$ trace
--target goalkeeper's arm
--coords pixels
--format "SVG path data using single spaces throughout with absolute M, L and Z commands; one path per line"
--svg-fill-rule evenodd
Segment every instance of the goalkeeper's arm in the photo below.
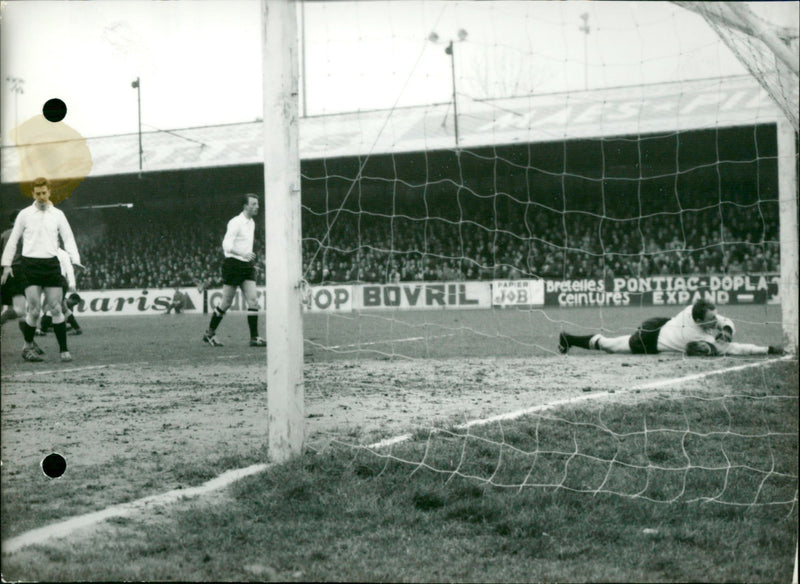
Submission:
M 687 356 L 707 356 L 730 355 L 783 355 L 785 351 L 782 346 L 762 346 L 753 344 L 718 341 L 715 343 L 711 343 L 704 341 L 694 341 L 687 344 L 686 352 Z
M 722 355 L 783 355 L 785 351 L 782 346 L 762 346 L 753 344 L 732 342 L 728 343 L 722 342 L 717 344 L 718 352 Z

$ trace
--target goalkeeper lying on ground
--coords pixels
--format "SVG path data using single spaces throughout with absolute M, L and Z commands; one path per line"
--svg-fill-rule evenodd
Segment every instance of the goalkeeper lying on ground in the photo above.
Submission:
M 601 350 L 612 353 L 655 354 L 662 352 L 680 352 L 692 356 L 736 355 L 756 355 L 760 354 L 781 355 L 785 352 L 781 346 L 764 346 L 732 342 L 734 326 L 731 320 L 716 313 L 716 305 L 706 300 L 699 300 L 692 305 L 686 308 L 673 318 L 656 317 L 646 320 L 633 334 L 616 337 L 606 337 L 600 334 L 586 335 L 572 335 L 564 332 L 560 333 L 558 347 L 559 353 L 567 353 L 571 346 L 594 350 Z

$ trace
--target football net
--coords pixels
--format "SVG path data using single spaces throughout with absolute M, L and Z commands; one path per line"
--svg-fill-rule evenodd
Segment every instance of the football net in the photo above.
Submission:
M 790 3 L 785 6 L 743 2 L 714 3 L 710 2 L 676 2 L 681 6 L 698 13 L 703 17 L 750 73 L 762 86 L 781 109 L 796 131 L 798 131 L 798 114 L 800 107 L 798 100 L 798 85 L 800 81 L 800 65 L 798 61 L 798 30 L 792 12 L 797 8 Z
M 796 156 L 780 147 L 784 117 L 797 128 L 797 76 L 771 48 L 772 40 L 792 35 L 764 24 L 736 27 L 700 3 L 691 3 L 696 15 L 676 5 L 539 3 L 530 11 L 518 3 L 420 3 L 398 6 L 374 20 L 369 4 L 356 4 L 345 17 L 341 7 L 321 3 L 304 7 L 301 139 L 306 448 L 321 453 L 342 449 L 378 474 L 400 468 L 410 475 L 474 481 L 485 487 L 617 496 L 656 503 L 707 502 L 743 507 L 778 506 L 797 521 L 797 390 L 778 379 L 796 379 L 796 361 L 761 357 L 690 360 L 678 355 L 638 358 L 573 350 L 564 358 L 556 349 L 559 331 L 628 335 L 648 316 L 672 316 L 698 298 L 708 298 L 736 323 L 736 341 L 765 345 L 796 342 L 797 313 L 781 311 L 797 288 L 797 268 L 787 281 L 781 222 L 785 198 L 796 207 L 797 189 L 781 193 L 783 167 L 796 167 Z

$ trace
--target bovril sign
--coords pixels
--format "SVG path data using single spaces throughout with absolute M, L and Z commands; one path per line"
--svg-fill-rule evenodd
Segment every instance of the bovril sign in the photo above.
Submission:
M 362 310 L 397 310 L 420 309 L 430 310 L 454 308 L 491 308 L 490 288 L 488 282 L 422 283 L 409 282 L 393 284 L 370 284 L 339 286 L 320 286 L 310 287 L 305 291 L 303 301 L 305 310 L 309 312 L 322 312 Z

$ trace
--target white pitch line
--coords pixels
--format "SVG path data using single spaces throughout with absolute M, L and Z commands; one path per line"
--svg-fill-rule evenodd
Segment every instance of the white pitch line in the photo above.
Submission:
M 44 375 L 60 373 L 75 372 L 86 371 L 90 370 L 121 366 L 150 364 L 152 362 L 146 361 L 137 362 L 115 363 L 90 366 L 78 367 L 63 369 L 45 370 L 41 370 L 15 373 L 10 375 L 5 378 L 7 380 L 11 380 L 18 377 L 22 377 L 38 375 Z
M 723 369 L 662 380 L 638 385 L 631 388 L 613 392 L 599 392 L 551 402 L 482 419 L 477 419 L 455 426 L 456 429 L 466 429 L 472 427 L 485 425 L 499 421 L 512 420 L 530 414 L 546 410 L 563 405 L 571 405 L 582 402 L 637 391 L 673 385 L 717 375 L 759 366 L 783 360 L 792 359 L 791 355 L 781 358 L 744 364 Z M 385 439 L 367 446 L 370 449 L 379 449 L 412 439 L 412 434 L 405 434 L 400 436 Z
M 129 503 L 117 505 L 95 512 L 78 516 L 21 534 L 2 543 L 2 553 L 13 553 L 26 546 L 44 543 L 50 539 L 67 537 L 78 529 L 89 527 L 111 518 L 129 516 L 151 505 L 161 505 L 210 493 L 224 488 L 245 477 L 264 471 L 272 465 L 262 463 L 239 469 L 228 471 L 200 486 L 183 489 L 175 489 L 162 494 L 149 496 Z M 459 429 L 483 425 L 502 420 L 510 420 L 528 414 L 562 405 L 566 405 L 613 395 L 610 391 L 561 400 L 491 417 L 485 419 L 473 420 L 455 427 Z M 783 358 L 760 361 L 713 371 L 639 385 L 615 394 L 626 393 L 633 391 L 665 386 L 762 365 L 792 358 L 788 356 Z M 405 434 L 393 438 L 389 438 L 367 446 L 371 449 L 381 448 L 409 440 L 413 434 Z
M 132 365 L 139 365 L 150 364 L 153 362 L 147 361 L 140 361 L 142 362 L 118 363 L 62 369 L 41 370 L 15 373 L 6 377 L 7 380 L 13 380 L 14 378 L 39 375 L 44 375 L 60 373 L 86 371 L 90 370 L 113 367 Z M 438 339 L 455 336 L 455 332 L 454 334 L 441 335 L 426 337 L 422 336 L 362 343 L 324 347 L 324 349 L 333 350 L 343 349 L 394 343 L 409 342 Z M 242 354 L 237 355 L 217 356 L 216 359 L 223 360 L 241 358 Z M 180 359 L 177 361 L 188 361 L 188 359 Z
M 411 342 L 415 341 L 424 340 L 426 337 L 409 337 L 411 338 L 398 339 L 389 341 L 389 340 L 370 342 L 357 343 L 353 344 L 345 345 L 341 345 L 325 347 L 324 348 L 331 350 L 345 349 L 350 348 L 355 348 L 367 346 L 372 346 L 382 344 L 387 344 L 393 342 Z
M 183 489 L 175 489 L 162 494 L 154 495 L 131 502 L 110 507 L 103 510 L 78 516 L 40 528 L 31 530 L 2 543 L 2 553 L 13 553 L 28 545 L 41 544 L 53 538 L 65 538 L 77 530 L 92 526 L 108 519 L 120 517 L 128 517 L 150 505 L 162 505 L 206 494 L 222 489 L 243 478 L 267 470 L 269 464 L 256 464 L 249 467 L 228 471 L 215 478 L 208 481 L 200 486 Z
M 769 363 L 794 359 L 790 354 L 781 358 L 769 359 L 765 361 L 757 361 L 727 368 L 725 369 L 690 375 L 679 378 L 667 379 L 636 386 L 634 389 L 651 389 L 675 384 L 721 374 L 750 368 L 760 366 Z
M 109 365 L 103 365 L 89 366 L 66 369 L 45 370 L 41 370 L 26 372 L 21 372 L 11 376 L 12 378 L 17 377 L 41 375 L 47 375 L 56 373 L 61 372 L 66 372 L 83 371 L 95 369 L 99 369 L 109 367 Z
M 155 363 L 155 361 L 142 361 L 138 362 L 133 362 L 113 363 L 90 366 L 76 367 L 63 369 L 40 370 L 14 373 L 2 378 L 8 381 L 10 381 L 16 378 L 40 375 L 45 375 L 61 373 L 66 373 L 86 371 L 98 369 L 127 366 L 150 365 Z M 233 359 L 242 357 L 244 355 L 240 355 L 217 356 L 216 359 Z M 190 359 L 183 358 L 181 359 L 167 361 L 172 363 L 186 361 Z
M 324 349 L 333 350 L 353 348 L 386 344 L 394 343 L 411 342 L 423 340 L 427 340 L 440 339 L 455 336 L 455 333 L 451 334 L 431 336 L 427 337 L 423 336 L 415 337 L 410 337 L 398 339 L 391 339 L 371 342 L 357 343 L 346 345 L 331 346 L 327 347 L 321 347 Z

